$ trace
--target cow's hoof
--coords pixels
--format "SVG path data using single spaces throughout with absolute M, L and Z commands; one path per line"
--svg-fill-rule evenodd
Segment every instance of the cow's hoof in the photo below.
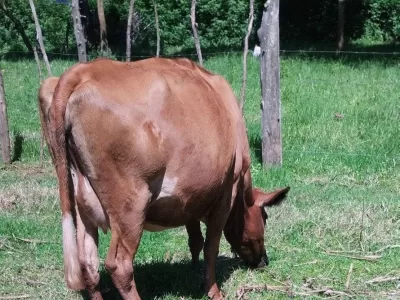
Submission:
M 103 298 L 100 292 L 101 291 L 95 291 L 90 297 L 91 300 L 103 300 Z
M 216 300 L 223 300 L 224 298 L 222 293 L 220 292 L 219 292 L 212 297 L 209 299 Z
M 194 270 L 199 269 L 201 265 L 199 259 L 192 259 L 191 264 L 192 269 Z
M 222 300 L 224 299 L 223 295 L 217 287 L 216 288 L 212 288 L 208 293 L 208 297 L 213 300 Z

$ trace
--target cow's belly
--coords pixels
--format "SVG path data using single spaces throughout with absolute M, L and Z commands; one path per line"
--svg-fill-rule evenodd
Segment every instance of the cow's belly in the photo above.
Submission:
M 162 231 L 183 226 L 194 221 L 200 221 L 207 224 L 208 214 L 212 210 L 214 202 L 219 200 L 218 199 L 209 197 L 199 198 L 188 198 L 184 199 L 176 197 L 170 197 L 166 198 L 158 199 L 151 203 L 146 213 L 146 218 L 144 226 L 144 230 L 153 232 Z
M 176 227 L 168 227 L 155 224 L 154 224 L 150 222 L 145 222 L 144 226 L 144 230 L 148 231 L 153 232 L 163 231 L 169 229 L 174 228 Z

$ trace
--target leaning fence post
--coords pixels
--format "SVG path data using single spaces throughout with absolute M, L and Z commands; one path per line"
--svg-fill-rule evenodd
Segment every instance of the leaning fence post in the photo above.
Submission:
M 11 163 L 10 146 L 9 128 L 8 127 L 7 113 L 5 95 L 4 89 L 3 78 L 1 70 L 0 71 L 0 143 L 1 147 L 2 159 L 5 164 L 7 164 Z
M 200 65 L 203 66 L 203 61 L 202 54 L 201 50 L 199 37 L 197 28 L 196 17 L 196 0 L 192 0 L 191 3 L 190 19 L 191 19 L 192 32 L 195 45 L 198 58 L 199 62 Z
M 240 96 L 240 101 L 239 103 L 241 111 L 243 112 L 243 109 L 245 101 L 246 92 L 247 74 L 247 59 L 248 49 L 249 37 L 251 33 L 254 19 L 254 0 L 250 0 L 249 5 L 249 14 L 248 29 L 244 40 L 244 44 L 243 61 L 242 86 Z
M 37 40 L 40 46 L 41 51 L 47 68 L 48 76 L 52 76 L 51 68 L 49 62 L 45 49 L 43 41 L 43 37 L 41 29 L 36 12 L 35 6 L 34 5 L 33 0 L 29 0 L 30 6 L 31 6 L 32 14 L 34 19 L 37 35 Z

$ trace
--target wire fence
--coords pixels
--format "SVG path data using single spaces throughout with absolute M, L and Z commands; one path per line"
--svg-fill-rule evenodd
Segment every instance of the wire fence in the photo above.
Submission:
M 302 156 L 307 155 L 317 156 L 346 157 L 367 157 L 373 159 L 396 161 L 400 161 L 400 154 L 396 154 L 368 153 L 363 153 L 355 152 L 355 153 L 340 151 L 319 151 L 302 149 L 297 150 L 293 149 L 283 149 L 283 154 Z M 400 52 L 358 51 L 341 51 L 319 50 L 305 50 L 299 49 L 295 50 L 283 49 L 280 51 L 281 55 L 288 54 L 310 54 L 333 55 L 350 55 L 390 57 L 400 58 Z M 333 82 L 337 85 L 357 85 L 362 86 L 369 85 L 392 86 L 400 87 L 400 80 L 379 80 L 364 82 L 343 79 Z M 305 79 L 301 78 L 293 81 L 294 84 L 313 85 L 332 85 L 332 80 L 323 78 L 313 79 Z M 209 56 L 226 55 L 242 55 L 244 51 L 220 51 L 216 52 L 208 52 L 202 53 L 205 57 Z M 183 54 L 160 55 L 160 57 L 170 58 L 189 57 L 197 57 L 197 53 L 181 53 Z M 57 52 L 49 52 L 47 56 L 74 57 L 78 58 L 77 54 Z M 40 136 L 27 133 L 22 135 L 28 140 L 40 140 Z M 153 57 L 156 55 L 131 55 L 131 58 L 141 59 Z M 21 51 L 11 51 L 3 54 L 34 54 Z M 113 58 L 125 59 L 127 57 L 120 55 L 114 55 Z M 89 54 L 88 58 L 95 58 L 99 56 Z M 285 124 L 292 124 L 290 121 Z
M 398 56 L 400 57 L 400 51 L 350 51 L 344 50 L 340 51 L 332 50 L 317 50 L 295 49 L 281 49 L 280 52 L 282 54 L 318 54 L 341 55 L 354 55 L 389 56 L 393 57 Z M 239 54 L 243 54 L 243 51 L 235 50 L 237 51 L 224 51 L 202 52 L 203 55 L 207 56 L 220 55 Z M 178 54 L 160 54 L 160 57 L 197 57 L 197 53 L 180 53 Z M 74 53 L 52 52 L 47 52 L 47 55 L 52 56 L 78 57 L 78 54 Z M 7 51 L 9 52 L 0 53 L 0 55 L 21 54 L 26 54 L 33 55 L 33 52 L 21 51 Z M 146 58 L 153 57 L 156 55 L 150 54 L 136 55 L 132 54 L 130 58 Z M 124 55 L 113 55 L 113 57 L 125 59 L 127 57 Z M 88 54 L 87 57 L 98 57 L 98 55 Z M 249 52 L 253 52 L 250 49 Z

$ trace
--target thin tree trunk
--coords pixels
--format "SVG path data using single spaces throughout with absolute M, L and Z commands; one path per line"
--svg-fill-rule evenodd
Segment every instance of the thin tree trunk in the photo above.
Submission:
M 282 165 L 282 146 L 281 123 L 280 81 L 279 48 L 279 0 L 267 0 L 264 6 L 261 25 L 258 31 L 259 39 L 261 43 L 261 72 L 260 76 L 261 80 L 262 102 L 262 156 L 264 165 Z
M 72 0 L 72 12 L 71 10 L 73 20 L 74 30 L 77 47 L 78 53 L 78 57 L 80 62 L 86 62 L 87 60 L 86 45 L 86 41 L 83 30 L 79 8 L 79 0 Z
M 46 65 L 47 71 L 48 76 L 52 76 L 51 68 L 48 59 L 45 49 L 43 41 L 43 38 L 41 29 L 36 12 L 35 6 L 34 5 L 33 0 L 29 0 L 30 5 L 32 12 L 35 24 L 37 36 L 37 40 L 39 44 L 42 55 Z M 33 49 L 36 62 L 38 67 L 39 81 L 41 83 L 43 78 L 42 77 L 41 67 L 39 57 L 35 46 Z M 41 132 L 40 153 L 40 167 L 44 166 L 43 165 L 44 143 L 44 134 L 42 130 Z
M 35 24 L 37 36 L 37 38 L 46 66 L 48 74 L 48 76 L 52 76 L 51 68 L 49 63 L 47 55 L 45 49 L 43 41 L 43 38 L 41 29 L 36 12 L 35 6 L 34 5 L 33 0 L 29 0 Z
M 250 0 L 249 7 L 249 19 L 248 28 L 244 41 L 243 65 L 243 75 L 241 92 L 240 97 L 240 108 L 242 112 L 244 107 L 246 90 L 247 76 L 247 61 L 248 47 L 249 37 L 251 33 L 253 24 L 254 16 L 254 0 Z
M 5 5 L 5 1 L 0 1 L 0 11 L 4 13 L 4 15 L 8 17 L 10 20 L 15 26 L 15 28 L 20 35 L 23 41 L 29 52 L 33 52 L 33 47 L 31 42 L 29 38 L 25 32 L 25 30 L 23 26 L 19 21 Z
M 9 128 L 8 127 L 7 112 L 5 96 L 3 80 L 3 78 L 1 70 L 0 71 L 0 143 L 3 163 L 7 164 L 11 163 L 10 146 Z
M 153 0 L 154 9 L 155 19 L 156 30 L 157 40 L 156 57 L 159 57 L 160 53 L 160 31 L 159 24 L 158 13 L 157 4 L 157 0 Z
M 104 1 L 102 0 L 97 0 L 98 17 L 99 21 L 100 31 L 100 42 L 101 52 L 103 56 L 108 56 L 109 52 L 108 42 L 107 38 L 106 25 L 104 10 Z
M 346 4 L 345 0 L 338 0 L 338 40 L 337 49 L 338 51 L 342 51 L 344 46 L 345 40 L 344 34 L 345 20 L 345 8 Z
M 130 0 L 129 12 L 127 24 L 126 39 L 126 61 L 128 61 L 129 62 L 131 58 L 131 37 L 132 27 L 132 23 L 134 8 L 134 0 Z
M 34 57 L 37 64 L 39 80 L 40 85 L 41 84 L 43 79 L 41 67 L 40 60 L 35 46 L 33 49 L 34 53 Z M 43 165 L 44 147 L 44 134 L 42 129 L 41 131 L 40 150 L 40 167 L 44 166 Z
M 36 48 L 37 47 L 33 48 L 34 57 L 37 64 L 38 71 L 39 83 L 41 83 L 43 79 L 43 77 L 41 67 L 39 56 L 37 52 Z
M 203 66 L 203 61 L 200 44 L 197 28 L 196 17 L 196 0 L 192 0 L 191 5 L 191 23 L 193 35 L 194 40 L 199 62 L 200 65 Z
M 69 49 L 69 38 L 70 24 L 68 19 L 67 22 L 66 28 L 65 39 L 65 51 L 67 52 Z
M 34 52 L 35 62 L 36 60 L 38 70 L 39 82 L 41 84 L 43 79 L 41 67 L 40 61 L 36 48 L 37 47 L 33 48 Z M 42 129 L 41 131 L 40 150 L 40 167 L 43 167 L 44 147 L 44 133 Z
M 81 23 L 83 35 L 87 46 L 89 44 L 88 41 L 90 40 L 89 35 L 89 28 L 93 21 L 91 20 L 90 9 L 89 5 L 88 0 L 78 0 L 79 2 L 79 10 Z

